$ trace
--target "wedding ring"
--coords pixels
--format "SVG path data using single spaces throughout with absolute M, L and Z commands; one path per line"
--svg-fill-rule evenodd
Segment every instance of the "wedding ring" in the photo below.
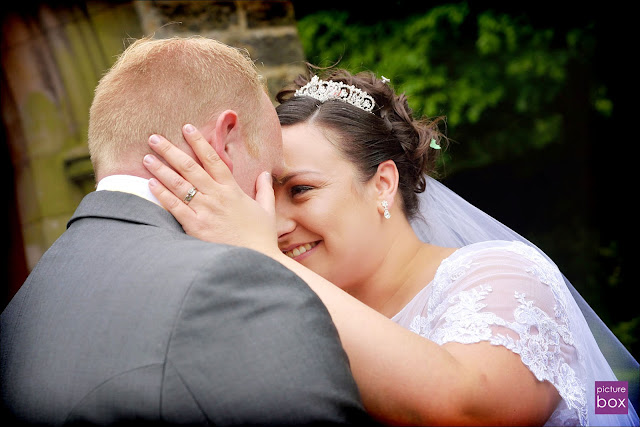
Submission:
M 194 187 L 192 187 L 187 193 L 187 194 L 183 200 L 184 203 L 187 204 L 191 201 L 196 194 L 198 190 Z

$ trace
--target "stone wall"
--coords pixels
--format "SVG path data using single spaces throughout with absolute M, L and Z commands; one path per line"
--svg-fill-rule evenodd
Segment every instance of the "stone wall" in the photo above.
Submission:
M 230 45 L 246 49 L 257 65 L 262 75 L 266 77 L 270 92 L 273 95 L 298 74 L 304 71 L 304 57 L 297 30 L 293 6 L 290 1 L 219 1 L 215 2 L 151 1 L 135 2 L 142 24 L 145 34 L 155 33 L 159 38 L 174 35 L 190 35 L 197 34 L 217 39 Z
M 6 191 L 14 200 L 8 207 L 10 238 L 2 243 L 14 259 L 7 266 L 8 297 L 14 293 L 41 256 L 66 228 L 66 223 L 84 195 L 93 189 L 92 174 L 86 143 L 89 109 L 95 87 L 104 70 L 108 68 L 123 45 L 122 39 L 129 34 L 141 36 L 141 27 L 135 9 L 131 3 L 92 2 L 67 2 L 61 7 L 58 3 L 14 2 L 8 5 L 2 16 L 2 121 L 11 174 L 8 178 Z
M 81 1 L 63 2 L 64 6 L 42 2 L 10 3 L 2 16 L 2 126 L 6 152 L 4 170 L 10 172 L 4 188 L 9 203 L 5 210 L 5 253 L 12 254 L 5 261 L 2 281 L 8 284 L 2 300 L 3 305 L 15 292 L 42 255 L 66 228 L 66 223 L 84 195 L 94 189 L 93 175 L 86 145 L 88 114 L 95 86 L 130 39 L 152 34 L 159 38 L 175 35 L 201 35 L 218 39 L 228 44 L 246 49 L 266 78 L 272 96 L 304 69 L 304 56 L 297 32 L 293 4 L 289 1 Z

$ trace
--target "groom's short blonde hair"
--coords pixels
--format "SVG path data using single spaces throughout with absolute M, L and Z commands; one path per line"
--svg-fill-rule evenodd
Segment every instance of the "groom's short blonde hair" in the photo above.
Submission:
M 128 161 L 141 161 L 144 154 L 151 152 L 147 143 L 149 136 L 153 133 L 161 134 L 177 145 L 185 144 L 181 131 L 182 125 L 189 123 L 200 126 L 228 109 L 236 111 L 243 126 L 250 153 L 257 154 L 257 149 L 260 104 L 265 88 L 254 64 L 246 52 L 209 38 L 195 36 L 163 39 L 142 38 L 129 45 L 97 85 L 90 113 L 88 141 L 91 158 L 96 176 L 108 174 L 122 168 L 122 164 Z

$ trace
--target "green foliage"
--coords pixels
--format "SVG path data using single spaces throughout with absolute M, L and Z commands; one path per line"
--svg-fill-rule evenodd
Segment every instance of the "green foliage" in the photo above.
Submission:
M 629 346 L 636 344 L 638 341 L 638 334 L 640 331 L 640 317 L 633 317 L 630 321 L 622 322 L 618 323 L 615 327 L 612 328 L 614 333 L 621 341 Z
M 562 144 L 564 119 L 558 98 L 566 88 L 569 62 L 589 58 L 589 32 L 576 30 L 561 34 L 549 28 L 537 29 L 522 19 L 490 11 L 471 16 L 467 3 L 456 3 L 437 6 L 423 14 L 396 21 L 381 21 L 367 25 L 352 21 L 346 11 L 321 11 L 302 18 L 299 22 L 299 31 L 308 61 L 321 66 L 338 65 L 354 72 L 368 70 L 390 78 L 395 88 L 409 96 L 410 104 L 417 114 L 433 116 L 442 115 L 447 117 L 447 135 L 463 145 L 454 149 L 455 161 L 447 166 L 448 174 L 466 168 L 482 166 L 516 156 L 522 156 L 533 150 L 540 150 L 551 144 Z M 612 107 L 605 90 L 600 88 L 591 101 L 596 111 L 606 114 Z M 480 126 L 487 132 L 477 132 Z

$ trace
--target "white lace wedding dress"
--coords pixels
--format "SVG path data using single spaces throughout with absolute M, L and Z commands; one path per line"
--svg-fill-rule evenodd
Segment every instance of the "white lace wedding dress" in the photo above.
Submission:
M 536 249 L 522 242 L 494 240 L 467 245 L 459 249 L 441 263 L 433 280 L 414 297 L 392 320 L 404 327 L 439 344 L 454 342 L 467 344 L 487 341 L 494 345 L 503 346 L 519 355 L 522 361 L 540 381 L 547 380 L 556 387 L 562 399 L 546 425 L 588 425 L 595 420 L 600 425 L 614 425 L 617 421 L 611 418 L 594 418 L 593 385 L 585 359 L 584 337 L 575 335 L 582 325 L 572 325 L 576 307 L 559 270 Z

